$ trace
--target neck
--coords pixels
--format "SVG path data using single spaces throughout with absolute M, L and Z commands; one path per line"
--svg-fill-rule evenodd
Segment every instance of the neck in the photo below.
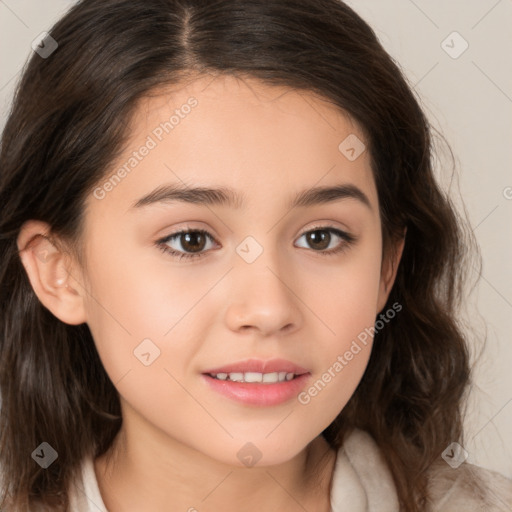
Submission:
M 222 510 L 226 512 L 243 510 L 249 512 L 264 510 L 278 510 L 295 511 L 314 510 L 320 512 L 330 512 L 330 487 L 336 455 L 322 436 L 318 436 L 293 458 L 281 464 L 264 467 L 245 467 L 231 466 L 211 458 L 187 445 L 169 437 L 160 431 L 158 435 L 147 436 L 147 431 L 133 420 L 124 422 L 109 451 L 95 460 L 94 465 L 100 491 L 104 502 L 109 512 L 127 512 L 138 510 L 164 511 L 175 510 L 204 512 Z

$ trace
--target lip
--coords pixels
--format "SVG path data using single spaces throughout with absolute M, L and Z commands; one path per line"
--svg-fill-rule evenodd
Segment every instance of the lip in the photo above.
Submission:
M 256 359 L 249 359 L 236 362 L 220 367 L 218 367 L 202 372 L 204 374 L 233 373 L 243 373 L 248 372 L 267 373 L 282 372 L 293 373 L 297 375 L 302 375 L 310 372 L 308 370 L 287 360 L 281 359 L 260 360 Z
M 218 380 L 207 374 L 202 374 L 201 377 L 210 388 L 230 399 L 243 404 L 264 407 L 273 406 L 285 403 L 296 398 L 305 387 L 311 376 L 309 372 L 300 375 L 289 381 L 268 384 L 258 383 L 250 383 Z

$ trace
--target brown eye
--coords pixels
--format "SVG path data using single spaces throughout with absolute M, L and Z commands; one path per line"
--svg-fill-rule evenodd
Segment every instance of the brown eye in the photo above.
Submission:
M 349 247 L 356 239 L 353 235 L 350 234 L 333 227 L 324 226 L 326 227 L 318 227 L 312 230 L 305 232 L 300 238 L 305 237 L 307 246 L 306 248 L 310 248 L 325 255 L 329 255 L 338 253 Z M 330 250 L 326 250 L 336 238 L 341 239 L 342 242 Z
M 157 246 L 167 253 L 180 259 L 185 258 L 200 257 L 206 254 L 205 246 L 209 240 L 215 243 L 215 239 L 205 230 L 183 230 L 168 236 L 156 242 Z
M 204 230 L 182 230 L 157 241 L 156 244 L 162 251 L 178 259 L 200 257 L 206 255 L 211 247 L 206 247 L 209 241 L 217 243 L 211 234 Z M 305 248 L 326 256 L 339 253 L 347 249 L 352 243 L 356 241 L 356 237 L 350 234 L 333 227 L 319 227 L 304 233 L 300 238 L 306 237 L 307 246 Z M 332 241 L 337 238 L 342 240 L 336 247 L 328 249 Z
M 206 238 L 204 234 L 196 231 L 194 232 L 189 232 L 183 233 L 179 235 L 179 240 L 181 241 L 181 245 L 185 251 L 198 252 L 203 249 L 206 242 Z
M 311 231 L 306 234 L 306 238 L 309 244 L 314 248 L 320 250 L 325 250 L 329 245 L 331 238 L 331 234 L 326 230 L 314 230 L 316 231 Z

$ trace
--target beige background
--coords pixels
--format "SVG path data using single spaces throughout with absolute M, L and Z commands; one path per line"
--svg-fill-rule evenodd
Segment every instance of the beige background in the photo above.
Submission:
M 468 303 L 479 311 L 481 316 L 471 313 L 475 338 L 487 331 L 487 343 L 475 371 L 475 387 L 472 392 L 466 426 L 467 432 L 464 447 L 469 454 L 468 461 L 498 471 L 512 478 L 512 341 L 508 325 L 512 312 L 512 171 L 512 57 L 512 0 L 505 0 L 348 0 L 349 4 L 374 28 L 383 45 L 400 64 L 420 98 L 430 120 L 444 134 L 456 155 L 460 192 L 467 207 L 471 223 L 482 249 L 483 261 L 482 277 Z M 0 0 L 0 129 L 4 125 L 17 79 L 26 59 L 31 53 L 31 41 L 48 28 L 74 2 L 63 0 Z M 444 184 L 449 182 L 450 167 L 440 173 Z M 458 58 L 452 58 L 447 51 L 456 57 L 466 44 L 470 45 Z

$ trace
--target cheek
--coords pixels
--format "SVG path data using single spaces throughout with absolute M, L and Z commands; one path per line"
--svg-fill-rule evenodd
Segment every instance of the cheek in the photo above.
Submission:
M 380 239 L 376 234 L 374 238 L 369 235 L 361 245 L 352 247 L 335 262 L 324 266 L 316 264 L 305 270 L 299 280 L 301 287 L 300 295 L 305 298 L 306 303 L 322 322 L 324 326 L 322 338 L 326 344 L 324 353 L 333 353 L 329 348 L 338 350 L 343 349 L 347 341 L 358 335 L 361 331 L 374 324 L 377 312 L 380 281 L 381 257 Z
M 148 420 L 186 438 L 188 425 L 192 421 L 187 414 L 177 415 L 174 411 L 185 408 L 192 415 L 200 417 L 204 412 L 190 397 L 180 384 L 184 382 L 184 374 L 195 353 L 195 331 L 206 329 L 196 323 L 193 311 L 186 313 L 198 299 L 198 292 L 184 282 L 166 280 L 162 269 L 155 269 L 154 265 L 146 265 L 143 258 L 135 256 L 131 259 L 113 249 L 97 259 L 91 254 L 89 280 L 91 284 L 91 292 L 88 302 L 88 323 L 104 368 L 125 403 L 143 421 Z M 207 291 L 206 284 L 202 293 Z
M 331 421 L 335 418 L 350 399 L 365 371 L 372 349 L 374 327 L 376 318 L 380 278 L 381 256 L 380 240 L 377 235 L 370 243 L 345 258 L 339 266 L 332 267 L 328 276 L 315 276 L 317 285 L 315 287 L 308 277 L 303 289 L 308 289 L 307 304 L 321 321 L 321 329 L 316 329 L 319 334 L 315 339 L 314 347 L 319 361 L 317 372 L 309 387 L 298 398 L 299 403 L 308 408 L 314 408 Z
M 182 360 L 187 360 L 187 354 L 180 353 L 193 345 L 185 343 L 185 337 L 180 335 L 186 328 L 190 329 L 187 312 L 198 299 L 196 290 L 186 283 L 167 278 L 164 270 L 146 262 L 135 249 L 125 250 L 121 247 L 110 247 L 101 251 L 96 250 L 99 245 L 98 241 L 89 245 L 88 268 L 88 280 L 90 287 L 86 302 L 88 318 L 87 322 L 106 370 L 114 383 L 129 371 L 139 370 L 146 367 L 144 363 L 152 362 L 147 367 L 171 367 L 168 363 L 177 359 L 169 356 L 170 347 L 174 354 L 179 353 Z

